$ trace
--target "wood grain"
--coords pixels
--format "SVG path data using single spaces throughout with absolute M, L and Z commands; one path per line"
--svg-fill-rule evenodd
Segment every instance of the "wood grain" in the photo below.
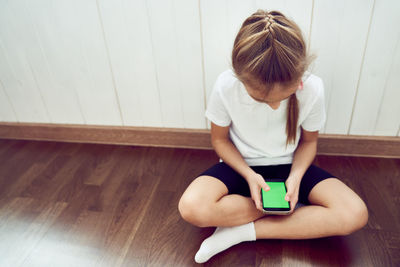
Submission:
M 82 143 L 88 143 L 130 145 L 152 147 L 186 148 L 212 150 L 209 130 L 201 129 L 166 128 L 148 127 L 116 126 L 84 125 L 58 124 L 26 123 L 22 123 L 0 122 L 0 138 L 7 139 L 50 141 Z M 320 134 L 317 153 L 321 155 L 355 156 L 366 157 L 400 158 L 400 137 L 378 136 L 348 135 L 326 134 Z
M 195 177 L 218 161 L 216 154 L 209 150 L 69 143 L 0 139 L 0 248 L 0 266 L 183 266 L 196 266 L 194 256 L 202 241 L 213 233 L 214 228 L 198 228 L 182 220 L 177 209 L 180 196 Z M 318 155 L 313 163 L 337 176 L 363 198 L 369 209 L 369 222 L 364 228 L 348 236 L 337 236 L 306 240 L 258 240 L 254 242 L 244 242 L 217 255 L 203 265 L 208 266 L 400 266 L 400 196 L 400 159 L 345 157 Z

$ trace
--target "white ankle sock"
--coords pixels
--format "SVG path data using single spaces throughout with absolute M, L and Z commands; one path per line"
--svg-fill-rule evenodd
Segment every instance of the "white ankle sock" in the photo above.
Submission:
M 256 235 L 255 231 L 254 222 L 250 222 L 250 223 L 238 226 L 230 227 L 217 227 L 214 233 L 209 237 L 203 241 L 198 251 L 195 256 L 195 261 L 198 263 L 203 263 L 209 260 L 213 256 L 222 251 L 232 246 L 245 241 L 252 241 L 256 240 Z

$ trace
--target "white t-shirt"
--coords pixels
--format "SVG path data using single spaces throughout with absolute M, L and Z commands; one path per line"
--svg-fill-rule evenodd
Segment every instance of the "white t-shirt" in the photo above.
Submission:
M 295 144 L 288 144 L 286 149 L 286 134 L 287 106 L 289 98 L 282 100 L 278 109 L 274 110 L 268 104 L 259 102 L 253 99 L 247 92 L 242 82 L 237 78 L 232 70 L 228 69 L 219 75 L 215 83 L 207 104 L 207 108 L 205 114 L 206 118 L 213 122 L 214 124 L 225 127 L 230 125 L 229 134 L 231 140 L 249 166 L 266 165 L 272 165 L 292 163 L 294 152 L 298 144 L 301 133 L 300 125 L 304 130 L 311 131 L 317 131 L 322 129 L 326 119 L 324 97 L 324 89 L 322 79 L 317 76 L 307 72 L 303 75 L 303 89 L 296 91 L 296 95 L 299 105 L 299 114 L 297 131 Z

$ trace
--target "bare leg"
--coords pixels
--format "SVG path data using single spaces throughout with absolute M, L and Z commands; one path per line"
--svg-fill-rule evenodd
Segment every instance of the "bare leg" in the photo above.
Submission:
M 252 241 L 258 239 L 274 238 L 285 239 L 306 239 L 335 235 L 347 235 L 361 228 L 367 223 L 368 213 L 365 204 L 354 192 L 338 179 L 334 178 L 330 178 L 322 181 L 313 188 L 309 195 L 309 200 L 312 205 L 299 208 L 290 215 L 270 216 L 243 225 L 232 227 L 218 227 L 216 231 L 208 238 L 204 240 L 195 256 L 195 261 L 199 263 L 203 263 L 216 254 L 234 245 L 244 241 Z
M 354 192 L 338 179 L 334 178 L 330 178 L 322 181 L 315 186 L 310 193 L 308 199 L 312 205 L 296 209 L 291 215 L 271 216 L 259 219 L 254 222 L 232 227 L 218 227 L 214 233 L 202 243 L 199 250 L 195 256 L 195 261 L 199 263 L 203 263 L 216 254 L 234 245 L 244 241 L 250 241 L 258 239 L 274 238 L 285 239 L 303 239 L 315 238 L 334 235 L 347 235 L 361 228 L 367 223 L 368 217 L 368 212 L 364 203 Z
M 179 210 L 183 218 L 187 221 L 199 227 L 222 226 L 227 227 L 240 225 L 255 221 L 255 220 L 264 216 L 262 212 L 256 209 L 254 202 L 251 198 L 235 194 L 228 195 L 228 190 L 224 183 L 214 177 L 206 176 L 200 176 L 191 183 L 183 194 L 179 203 Z
M 209 226 L 218 226 L 227 227 L 240 225 L 255 221 L 260 218 L 266 215 L 257 209 L 253 200 L 249 197 L 244 197 L 240 195 L 235 194 L 231 194 L 223 197 L 215 203 L 214 209 L 214 213 L 219 215 L 214 217 L 214 219 L 209 221 Z
M 346 235 L 361 228 L 367 223 L 368 217 L 368 212 L 364 203 L 358 195 L 338 179 L 334 178 L 329 178 L 318 183 L 312 190 L 309 195 L 309 200 L 312 205 L 302 207 L 294 211 L 291 215 L 285 216 L 269 216 L 255 221 L 256 239 L 263 239 L 276 238 L 279 239 L 303 239 L 316 238 L 335 235 Z

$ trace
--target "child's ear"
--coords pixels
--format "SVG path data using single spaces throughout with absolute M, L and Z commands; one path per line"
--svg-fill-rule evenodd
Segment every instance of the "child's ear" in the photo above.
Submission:
M 299 88 L 300 90 L 303 89 L 303 81 L 301 81 Z

